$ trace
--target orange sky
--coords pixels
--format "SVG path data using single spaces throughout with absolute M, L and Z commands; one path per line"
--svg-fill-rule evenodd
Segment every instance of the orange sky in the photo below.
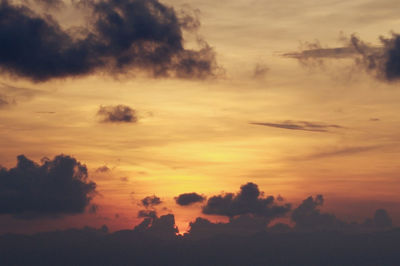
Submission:
M 101 207 L 97 213 L 66 217 L 61 220 L 30 221 L 31 226 L 44 229 L 73 226 L 108 224 L 112 229 L 131 228 L 140 220 L 136 218 L 140 200 L 146 196 L 155 194 L 165 202 L 158 208 L 161 213 L 172 211 L 176 216 L 178 226 L 183 230 L 192 219 L 201 214 L 200 205 L 193 208 L 177 207 L 173 198 L 181 193 L 195 192 L 210 196 L 222 192 L 237 192 L 242 184 L 253 181 L 268 195 L 282 195 L 287 201 L 297 203 L 309 195 L 322 194 L 326 197 L 325 209 L 334 211 L 341 218 L 358 220 L 372 214 L 377 207 L 387 208 L 398 225 L 400 221 L 398 192 L 400 188 L 398 158 L 400 151 L 399 83 L 381 80 L 355 66 L 353 59 L 327 60 L 320 66 L 309 67 L 301 65 L 296 59 L 281 56 L 307 47 L 306 43 L 318 40 L 323 48 L 344 46 L 340 38 L 354 33 L 367 43 L 380 47 L 379 36 L 388 36 L 399 27 L 398 10 L 392 9 L 398 3 L 392 0 L 376 1 L 322 1 L 313 0 L 300 2 L 295 0 L 272 1 L 222 1 L 197 0 L 189 2 L 190 8 L 198 9 L 201 26 L 198 34 L 215 49 L 218 63 L 224 70 L 224 75 L 204 80 L 193 80 L 174 78 L 153 78 L 143 73 L 126 74 L 117 77 L 100 73 L 80 77 L 58 79 L 42 82 L 32 82 L 28 79 L 1 74 L 0 79 L 0 92 L 16 102 L 0 109 L 0 166 L 14 167 L 17 155 L 22 154 L 38 162 L 44 156 L 51 158 L 59 154 L 69 154 L 88 166 L 90 179 L 96 182 L 99 194 L 93 201 Z M 101 123 L 97 114 L 99 106 L 125 104 L 137 111 L 138 123 Z M 292 130 L 280 127 L 256 125 L 251 123 L 281 124 L 287 121 L 303 121 L 324 125 L 338 125 L 324 132 L 304 130 Z M 53 11 L 65 28 L 80 22 L 80 14 L 69 7 L 64 10 Z M 186 47 L 196 47 L 194 33 L 184 33 Z M 186 1 L 161 1 L 177 9 L 188 8 Z M 103 174 L 95 170 L 105 165 L 111 169 Z M 262 71 L 258 75 L 254 75 L 257 64 Z

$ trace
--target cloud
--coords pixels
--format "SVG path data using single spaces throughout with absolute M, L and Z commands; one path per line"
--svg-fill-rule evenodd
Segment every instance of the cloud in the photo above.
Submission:
M 13 101 L 9 99 L 10 98 L 5 95 L 0 94 L 0 108 L 2 108 L 10 105 L 14 102 Z
M 265 77 L 269 70 L 268 66 L 264 65 L 266 64 L 257 63 L 255 66 L 253 73 L 253 78 L 265 78 Z
M 105 165 L 104 166 L 98 167 L 96 170 L 97 173 L 102 173 L 109 172 L 110 170 L 110 168 Z
M 9 85 L 5 83 L 0 82 L 0 108 L 4 107 L 8 107 L 16 104 L 21 101 L 26 101 L 31 99 L 38 94 L 42 94 L 44 92 L 42 91 L 41 91 L 29 88 L 18 87 Z
M 0 168 L 0 214 L 10 214 L 18 218 L 32 218 L 46 216 L 56 216 L 64 214 L 71 214 L 82 213 L 89 204 L 96 192 L 96 184 L 88 180 L 87 167 L 72 157 L 64 155 L 57 155 L 53 160 L 43 159 L 40 165 L 22 155 L 17 157 L 18 161 L 16 167 L 10 169 Z
M 185 16 L 184 23 L 179 19 L 174 9 L 154 0 L 104 0 L 100 1 L 87 1 L 78 8 L 87 8 L 88 19 L 86 27 L 77 27 L 70 29 L 64 29 L 55 18 L 48 14 L 42 16 L 25 5 L 14 5 L 7 1 L 2 1 L 0 5 L 0 41 L 2 45 L 0 52 L 0 69 L 14 76 L 25 77 L 37 82 L 58 78 L 74 77 L 86 75 L 99 71 L 115 74 L 146 71 L 155 77 L 171 77 L 204 79 L 208 77 L 215 76 L 220 68 L 217 64 L 214 50 L 203 40 L 199 41 L 200 50 L 185 49 L 182 31 L 189 28 L 189 15 Z
M 98 109 L 97 115 L 102 117 L 102 122 L 107 123 L 136 123 L 138 119 L 136 113 L 136 111 L 130 107 L 125 105 L 118 105 L 114 106 L 100 106 L 99 111 Z
M 282 56 L 298 59 L 302 63 L 306 65 L 318 63 L 316 64 L 323 65 L 323 60 L 329 58 L 333 59 L 352 58 L 357 66 L 360 66 L 368 72 L 372 74 L 379 79 L 385 80 L 390 82 L 400 80 L 400 35 L 393 33 L 391 37 L 387 38 L 382 36 L 380 38 L 381 46 L 374 46 L 364 42 L 353 33 L 349 38 L 345 39 L 345 46 L 333 48 L 323 48 L 318 42 L 308 45 L 307 49 L 297 52 L 286 53 Z
M 267 218 L 271 220 L 284 215 L 290 211 L 290 204 L 282 205 L 277 205 L 273 196 L 263 197 L 263 193 L 260 192 L 258 186 L 253 183 L 248 183 L 241 186 L 240 190 L 237 194 L 229 193 L 210 197 L 203 209 L 203 214 L 218 215 L 232 217 L 240 215 L 249 214 Z
M 133 231 L 136 232 L 144 233 L 149 236 L 156 237 L 159 239 L 174 239 L 179 231 L 175 223 L 175 219 L 173 214 L 169 214 L 158 217 L 154 211 L 150 211 L 147 216 L 141 216 L 146 217 L 140 224 L 135 227 Z
M 161 204 L 162 202 L 160 198 L 154 195 L 152 196 L 148 196 L 142 199 L 141 202 L 142 205 L 147 208 L 156 206 Z
M 190 223 L 190 229 L 187 235 L 189 237 L 192 239 L 203 239 L 223 235 L 236 235 L 247 236 L 262 232 L 266 232 L 269 220 L 263 217 L 258 217 L 250 215 L 242 215 L 228 219 L 230 221 L 226 223 L 213 223 L 206 219 L 199 217 L 193 222 Z
M 291 130 L 299 130 L 317 132 L 328 132 L 330 128 L 331 129 L 339 129 L 344 128 L 338 125 L 317 123 L 304 121 L 294 121 L 289 120 L 278 123 L 262 122 L 251 122 L 248 124 L 263 126 L 279 128 Z
M 318 195 L 314 198 L 311 196 L 304 200 L 297 208 L 292 211 L 291 218 L 296 224 L 295 228 L 298 230 L 308 230 L 312 231 L 325 230 L 331 230 L 340 228 L 345 226 L 345 223 L 337 219 L 335 215 L 326 213 L 322 213 L 318 208 L 324 204 L 324 200 L 322 195 Z
M 330 150 L 309 155 L 301 159 L 309 160 L 307 159 L 316 159 L 333 157 L 340 156 L 345 156 L 366 152 L 382 148 L 382 146 L 355 146 L 353 147 L 348 147 Z M 297 161 L 300 158 L 296 158 Z
M 190 205 L 196 203 L 203 202 L 205 199 L 205 197 L 196 193 L 192 192 L 194 193 L 188 193 L 180 194 L 177 198 L 176 196 L 175 200 L 178 205 L 185 206 Z

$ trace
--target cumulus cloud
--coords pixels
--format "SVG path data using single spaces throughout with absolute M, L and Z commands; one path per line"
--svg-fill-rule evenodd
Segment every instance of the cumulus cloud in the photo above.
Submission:
M 176 196 L 175 200 L 178 205 L 185 206 L 190 205 L 196 203 L 203 202 L 205 199 L 205 197 L 196 193 L 192 192 L 194 193 L 188 193 L 180 194 L 177 198 Z
M 393 34 L 389 38 L 381 36 L 380 38 L 381 46 L 374 46 L 363 41 L 354 34 L 349 38 L 345 38 L 345 45 L 341 47 L 331 48 L 325 48 L 321 46 L 319 42 L 308 44 L 306 49 L 298 52 L 292 52 L 284 54 L 283 56 L 298 59 L 303 64 L 308 65 L 317 63 L 317 65 L 322 65 L 324 61 L 323 60 L 328 58 L 335 59 L 352 58 L 357 66 L 360 66 L 377 78 L 388 81 L 396 81 L 400 79 L 400 34 Z
M 280 205 L 276 204 L 274 196 L 268 196 L 264 197 L 256 184 L 250 182 L 242 186 L 237 194 L 229 193 L 210 197 L 204 207 L 203 205 L 203 214 L 218 215 L 230 217 L 247 214 L 254 215 L 270 219 L 270 220 L 284 215 L 290 211 L 290 204 Z
M 173 214 L 169 214 L 158 217 L 155 212 L 150 212 L 144 215 L 145 219 L 141 223 L 135 227 L 133 231 L 136 232 L 146 233 L 148 235 L 162 239 L 171 239 L 175 238 L 177 233 L 179 232 L 177 227 L 175 224 L 175 218 Z
M 102 117 L 102 122 L 107 123 L 136 123 L 138 119 L 136 113 L 136 111 L 130 107 L 125 105 L 118 105 L 114 106 L 100 106 L 99 111 L 98 109 L 97 115 Z
M 262 126 L 279 128 L 291 130 L 301 130 L 305 131 L 322 132 L 328 132 L 330 128 L 331 129 L 338 129 L 342 128 L 341 126 L 333 124 L 327 124 L 311 122 L 303 121 L 294 121 L 288 120 L 281 122 L 277 123 L 265 122 L 251 122 L 248 124 Z
M 43 159 L 41 164 L 36 163 L 23 155 L 19 155 L 16 167 L 10 169 L 0 168 L 0 214 L 10 214 L 18 218 L 25 218 L 47 216 L 56 216 L 64 214 L 69 214 L 82 213 L 91 201 L 96 192 L 96 184 L 88 179 L 87 167 L 74 158 L 66 155 L 57 155 L 53 160 Z
M 318 230 L 337 229 L 345 226 L 345 223 L 337 219 L 335 215 L 321 212 L 319 207 L 323 205 L 324 200 L 322 195 L 318 195 L 314 198 L 310 196 L 306 199 L 295 209 L 293 211 L 291 215 L 292 220 L 296 223 L 296 229 L 301 230 Z
M 204 40 L 199 41 L 200 49 L 196 50 L 185 49 L 182 31 L 194 24 L 197 18 L 193 18 L 191 24 L 188 13 L 182 22 L 173 8 L 165 5 L 155 0 L 103 0 L 99 1 L 85 1 L 88 17 L 87 26 L 76 27 L 72 29 L 64 29 L 52 15 L 40 15 L 26 5 L 15 5 L 3 0 L 0 5 L 0 41 L 2 45 L 0 52 L 0 69 L 12 75 L 28 78 L 35 81 L 44 81 L 56 78 L 74 77 L 90 74 L 96 71 L 101 71 L 111 73 L 122 73 L 138 71 L 145 71 L 156 77 L 205 78 L 216 75 L 219 68 L 216 62 L 215 52 Z
M 142 199 L 141 202 L 142 205 L 147 208 L 153 207 L 161 204 L 162 202 L 160 198 L 155 195 L 151 195 L 153 196 L 148 196 Z

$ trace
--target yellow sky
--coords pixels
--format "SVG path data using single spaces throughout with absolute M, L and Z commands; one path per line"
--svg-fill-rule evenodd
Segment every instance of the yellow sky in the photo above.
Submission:
M 222 1 L 197 0 L 189 2 L 191 7 L 200 9 L 200 35 L 216 50 L 218 63 L 225 69 L 225 77 L 202 81 L 126 76 L 116 78 L 105 75 L 94 75 L 36 83 L 3 75 L 1 81 L 2 91 L 16 99 L 16 104 L 0 110 L 0 164 L 6 167 L 15 166 L 15 157 L 21 153 L 37 161 L 46 156 L 50 158 L 61 153 L 71 155 L 89 167 L 91 179 L 97 183 L 100 194 L 95 200 L 102 207 L 92 223 L 115 223 L 122 227 L 136 222 L 137 201 L 148 195 L 156 194 L 166 202 L 164 206 L 176 213 L 178 224 L 182 226 L 200 212 L 200 208 L 189 210 L 174 205 L 173 197 L 186 192 L 198 192 L 209 196 L 223 191 L 236 192 L 241 184 L 251 181 L 257 183 L 266 194 L 279 195 L 296 202 L 309 195 L 324 194 L 330 207 L 349 214 L 347 206 L 330 203 L 329 199 L 350 200 L 354 202 L 387 202 L 389 210 L 400 211 L 390 204 L 399 202 L 398 166 L 400 126 L 399 108 L 400 92 L 398 83 L 386 83 L 354 68 L 352 60 L 344 60 L 339 64 L 330 61 L 323 69 L 302 67 L 296 60 L 284 57 L 282 53 L 297 51 L 302 43 L 319 40 L 323 47 L 336 47 L 341 45 L 340 36 L 356 33 L 365 41 L 379 45 L 378 37 L 398 28 L 400 21 L 395 1 L 358 1 L 295 1 L 250 1 L 244 0 Z M 112 105 L 126 104 L 137 111 L 140 120 L 135 124 L 114 124 L 100 123 L 96 114 L 100 105 Z M 294 130 L 248 124 L 252 122 L 279 123 L 286 120 L 341 125 L 326 132 Z M 257 63 L 268 68 L 265 76 L 254 78 L 254 69 Z M 179 9 L 186 1 L 163 1 Z M 106 173 L 97 173 L 96 168 L 106 165 L 112 170 Z M 125 218 L 124 222 L 113 222 L 103 218 L 114 220 L 116 212 Z M 65 12 L 62 18 L 66 26 L 72 17 Z M 193 40 L 194 35 L 187 35 L 187 40 Z M 194 45 L 192 41 L 188 41 L 187 46 Z

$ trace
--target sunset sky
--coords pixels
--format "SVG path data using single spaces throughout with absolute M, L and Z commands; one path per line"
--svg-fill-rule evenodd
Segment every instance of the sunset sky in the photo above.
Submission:
M 323 210 L 335 213 L 341 220 L 361 222 L 379 208 L 384 208 L 391 214 L 394 225 L 400 225 L 400 167 L 399 163 L 400 149 L 400 38 L 396 34 L 400 25 L 398 0 L 316 1 L 281 0 L 228 1 L 194 0 L 189 2 L 180 0 L 81 1 L 54 1 L 40 0 L 8 1 L 2 0 L 0 6 L 0 153 L 0 164 L 5 172 L 17 165 L 17 155 L 23 155 L 40 165 L 43 157 L 51 159 L 60 154 L 71 156 L 88 168 L 88 180 L 96 183 L 96 193 L 83 212 L 69 213 L 52 217 L 46 215 L 28 219 L 17 217 L 18 211 L 1 211 L 0 232 L 33 232 L 74 227 L 107 225 L 112 231 L 125 228 L 132 228 L 142 220 L 138 215 L 143 197 L 155 195 L 163 201 L 154 208 L 160 214 L 173 213 L 180 232 L 186 232 L 189 222 L 200 216 L 215 221 L 226 221 L 227 217 L 202 214 L 203 202 L 188 206 L 178 206 L 174 198 L 181 194 L 195 192 L 207 198 L 226 192 L 237 193 L 242 185 L 253 181 L 266 195 L 280 196 L 295 207 L 308 197 L 322 194 L 325 200 Z M 125 20 L 119 37 L 109 32 L 120 24 L 111 25 L 110 9 Z M 147 18 L 143 12 L 131 13 L 126 6 L 131 2 L 148 7 L 150 24 L 142 24 Z M 145 33 L 133 33 L 127 28 L 138 21 L 129 17 L 139 16 Z M 23 27 L 35 20 L 48 24 L 36 31 Z M 1 200 L 7 200 L 7 193 L 0 190 Z M 19 38 L 17 33 L 35 36 Z M 158 46 L 166 48 L 158 54 Z M 143 34 L 137 38 L 131 34 Z

